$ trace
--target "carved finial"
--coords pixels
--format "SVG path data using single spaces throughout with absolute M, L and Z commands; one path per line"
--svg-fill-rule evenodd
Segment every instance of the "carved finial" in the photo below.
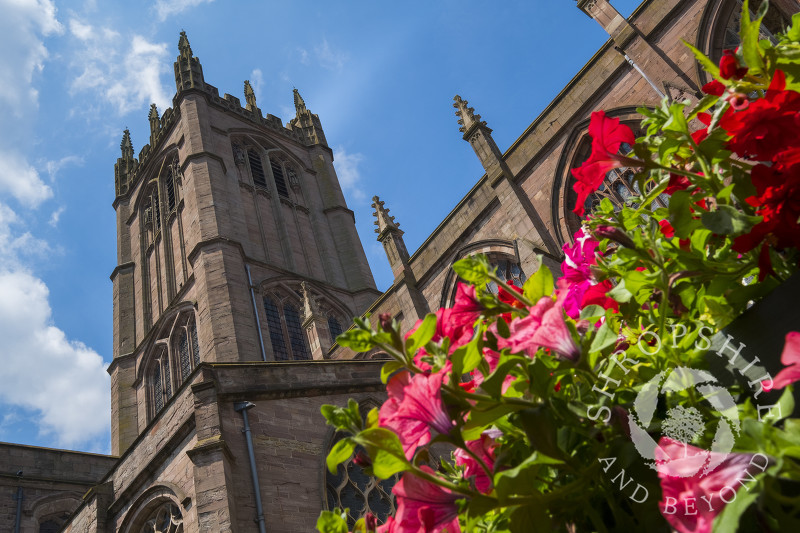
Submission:
M 455 113 L 459 118 L 458 123 L 460 125 L 459 130 L 463 133 L 465 133 L 477 124 L 486 127 L 487 125 L 486 121 L 481 121 L 481 116 L 474 113 L 474 108 L 468 106 L 468 101 L 462 99 L 458 94 L 454 98 L 453 106 L 457 109 Z
M 148 117 L 151 122 L 159 119 L 159 116 L 156 104 L 152 103 L 150 107 L 150 109 Z
M 392 231 L 404 234 L 399 228 L 400 224 L 395 221 L 395 217 L 389 215 L 389 209 L 384 207 L 385 202 L 380 200 L 378 196 L 374 196 L 372 206 L 376 210 L 373 214 L 377 219 L 372 223 L 378 227 L 374 231 L 380 235 L 385 231 Z
M 301 284 L 301 291 L 303 295 L 303 307 L 304 321 L 313 316 L 319 314 L 319 311 L 316 299 L 312 294 L 307 282 L 303 281 Z
M 250 84 L 249 80 L 244 80 L 244 89 L 245 99 L 248 106 L 252 108 L 256 108 L 256 96 L 253 89 Z
M 181 31 L 178 46 L 180 52 L 182 53 L 186 52 L 190 56 L 192 56 L 192 51 L 189 42 L 188 38 L 186 35 L 185 31 Z
M 129 130 L 126 128 L 123 133 L 123 135 L 120 147 L 121 147 L 122 157 L 123 159 L 132 160 L 134 152 Z
M 305 103 L 299 92 L 296 88 L 293 88 L 294 104 L 298 115 L 307 110 Z

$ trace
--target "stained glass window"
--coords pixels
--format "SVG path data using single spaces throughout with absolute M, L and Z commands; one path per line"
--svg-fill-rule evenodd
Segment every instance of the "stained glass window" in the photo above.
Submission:
M 264 305 L 273 353 L 276 360 L 289 360 L 289 355 L 284 338 L 280 315 L 278 308 L 270 297 L 264 297 Z
M 150 516 L 140 531 L 143 533 L 184 533 L 182 515 L 178 507 L 173 502 L 167 502 L 156 509 Z
M 284 314 L 292 351 L 295 359 L 311 359 L 307 346 L 304 332 L 301 325 L 299 315 L 297 309 L 291 305 L 284 305 Z
M 151 380 L 152 386 L 152 390 L 154 401 L 154 408 L 156 413 L 162 409 L 164 405 L 164 398 L 162 382 L 162 371 L 158 360 L 156 361 L 152 368 Z
M 505 259 L 494 259 L 490 257 L 489 261 L 491 267 L 496 268 L 498 277 L 502 280 L 518 287 L 522 287 L 527 278 L 516 261 Z M 494 281 L 490 281 L 487 285 L 487 289 L 493 294 L 498 294 L 498 289 L 497 285 Z
M 337 337 L 343 333 L 342 327 L 339 322 L 335 317 L 328 317 L 328 325 L 331 336 L 332 342 L 335 342 Z
M 181 379 L 185 381 L 191 373 L 192 367 L 189 351 L 189 340 L 187 330 L 181 330 L 178 342 L 178 351 L 181 374 Z
M 200 365 L 200 353 L 198 339 L 196 324 L 193 320 L 189 325 L 189 328 L 191 339 L 193 353 L 193 357 L 195 366 Z
M 328 509 L 339 508 L 349 510 L 348 525 L 352 528 L 357 520 L 368 512 L 376 516 L 379 523 L 385 522 L 388 516 L 395 512 L 395 502 L 391 490 L 397 480 L 398 476 L 383 480 L 366 475 L 361 468 L 353 462 L 353 457 L 339 465 L 336 474 L 332 474 L 326 470 L 326 497 Z M 334 443 L 343 437 L 338 435 Z M 364 451 L 358 447 L 356 453 Z

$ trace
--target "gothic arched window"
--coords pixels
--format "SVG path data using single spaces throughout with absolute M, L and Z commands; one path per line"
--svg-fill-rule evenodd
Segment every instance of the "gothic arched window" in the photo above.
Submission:
M 261 158 L 254 149 L 247 149 L 247 155 L 254 186 L 265 189 L 267 188 L 267 183 Z
M 61 525 L 53 520 L 48 520 L 40 524 L 38 533 L 58 533 L 61 529 Z
M 264 297 L 263 302 L 265 312 L 267 319 L 267 326 L 275 360 L 281 361 L 294 360 L 311 360 L 307 339 L 302 327 L 297 305 L 289 300 L 280 298 L 276 295 L 269 295 Z
M 152 349 L 152 355 L 146 365 L 144 377 L 147 386 L 146 398 L 148 398 L 148 414 L 151 419 L 156 416 L 191 374 L 200 363 L 200 351 L 198 341 L 196 322 L 193 311 L 183 310 L 176 313 L 161 321 L 156 343 Z
M 284 170 L 282 162 L 273 157 L 270 160 L 270 165 L 277 190 L 279 195 L 289 199 L 289 194 Z
M 158 352 L 151 362 L 150 367 L 149 375 L 151 395 L 153 399 L 153 416 L 158 413 L 172 396 L 172 384 L 168 351 L 163 345 L 158 347 Z
M 336 342 L 337 337 L 342 334 L 343 330 L 342 327 L 336 317 L 330 316 L 328 319 L 328 326 L 331 336 L 332 342 Z
M 515 258 L 510 258 L 503 256 L 499 256 L 489 255 L 488 259 L 491 267 L 495 268 L 498 276 L 502 280 L 518 287 L 522 287 L 527 279 L 519 264 Z M 494 281 L 490 281 L 487 285 L 487 289 L 493 294 L 498 294 L 498 289 L 497 285 Z
M 181 382 L 185 381 L 194 369 L 200 363 L 199 354 L 199 349 L 195 322 L 192 318 L 186 325 L 179 325 L 176 329 L 176 337 L 175 350 L 177 354 L 177 364 L 179 365 Z
M 178 506 L 171 502 L 166 502 L 154 510 L 148 518 L 141 530 L 141 533 L 181 533 L 184 531 L 183 526 L 183 518 Z

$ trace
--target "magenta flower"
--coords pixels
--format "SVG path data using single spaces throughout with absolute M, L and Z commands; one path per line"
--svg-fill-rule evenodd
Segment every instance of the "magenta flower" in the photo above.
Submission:
M 711 533 L 714 519 L 722 510 L 727 502 L 733 501 L 737 489 L 765 468 L 766 457 L 762 456 L 764 461 L 754 461 L 755 454 L 729 453 L 723 460 L 722 454 L 711 452 L 675 441 L 663 436 L 655 453 L 656 462 L 662 489 L 662 500 L 659 504 L 660 511 L 673 528 L 680 533 Z M 707 461 L 720 463 L 711 473 L 703 475 L 702 470 Z
M 464 327 L 472 328 L 475 322 L 483 311 L 483 307 L 475 296 L 476 290 L 474 286 L 463 283 L 459 283 L 456 289 L 455 302 L 451 309 L 450 318 L 453 327 L 459 328 Z
M 397 533 L 461 533 L 458 518 L 458 508 L 455 501 L 464 497 L 406 472 L 392 490 L 397 499 L 397 509 L 393 526 L 382 531 Z M 430 467 L 423 465 L 421 469 L 430 474 L 435 474 Z
M 403 446 L 407 458 L 411 460 L 417 448 L 428 443 L 431 439 L 431 429 L 444 434 L 449 433 L 455 424 L 446 412 L 441 396 L 442 381 L 448 370 L 444 369 L 436 374 L 417 374 L 412 377 L 409 372 L 402 372 L 393 377 L 387 385 L 388 399 L 379 410 L 379 424 L 394 431 L 398 436 Z
M 788 332 L 785 338 L 785 345 L 781 357 L 781 361 L 785 368 L 780 371 L 772 381 L 766 381 L 762 382 L 762 386 L 766 392 L 775 389 L 781 389 L 800 380 L 800 332 Z
M 518 318 L 508 324 L 511 334 L 508 340 L 498 336 L 498 348 L 508 347 L 513 352 L 525 351 L 529 356 L 534 356 L 539 347 L 548 348 L 566 358 L 575 361 L 580 355 L 580 350 L 573 338 L 564 318 L 562 306 L 548 296 L 544 296 L 538 301 L 535 306 L 528 308 L 530 314 L 526 317 Z
M 454 452 L 456 465 L 464 466 L 464 477 L 468 479 L 475 476 L 475 487 L 480 493 L 487 494 L 491 489 L 492 485 L 492 481 L 477 461 L 464 450 L 460 448 Z M 494 440 L 488 436 L 482 435 L 480 439 L 466 442 L 467 447 L 487 465 L 491 470 L 494 463 Z
M 599 242 L 581 229 L 573 235 L 575 245 L 564 244 L 563 249 L 565 258 L 561 268 L 564 275 L 557 283 L 557 288 L 558 299 L 562 304 L 568 316 L 576 320 L 580 313 L 582 300 L 585 292 L 596 282 L 593 278 L 590 267 L 596 263 L 595 255 Z

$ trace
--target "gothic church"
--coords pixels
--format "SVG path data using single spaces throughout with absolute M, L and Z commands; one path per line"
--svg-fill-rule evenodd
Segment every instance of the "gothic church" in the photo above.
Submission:
M 185 34 L 181 33 L 174 67 L 176 88 L 172 109 L 149 111 L 150 140 L 136 155 L 127 130 L 114 168 L 118 263 L 113 273 L 113 361 L 110 366 L 112 456 L 0 443 L 0 531 L 23 532 L 310 532 L 322 508 L 348 507 L 355 516 L 368 510 L 384 515 L 393 509 L 390 484 L 365 477 L 351 463 L 330 476 L 323 462 L 336 436 L 325 424 L 318 408 L 325 403 L 344 404 L 351 396 L 367 407 L 382 403 L 381 353 L 352 353 L 334 342 L 355 315 L 389 313 L 409 327 L 426 314 L 453 303 L 456 280 L 450 265 L 464 256 L 484 252 L 506 277 L 521 283 L 544 263 L 557 273 L 564 245 L 577 228 L 570 171 L 589 155 L 587 128 L 591 112 L 600 109 L 632 125 L 638 124 L 637 106 L 656 106 L 664 98 L 697 100 L 707 78 L 680 40 L 688 41 L 716 59 L 737 43 L 739 0 L 645 0 L 627 20 L 606 0 L 578 0 L 578 8 L 602 25 L 611 37 L 509 148 L 502 152 L 492 138 L 492 131 L 464 98 L 456 96 L 453 104 L 464 140 L 472 147 L 486 172 L 413 255 L 408 252 L 398 225 L 381 199 L 374 197 L 376 233 L 387 254 L 395 281 L 385 293 L 377 291 L 354 221 L 341 190 L 321 121 L 294 90 L 295 115 L 288 123 L 259 109 L 251 86 L 245 81 L 245 103 L 209 84 Z M 620 204 L 635 191 L 627 171 L 614 170 L 589 204 L 606 197 Z M 800 7 L 797 0 L 772 0 L 767 28 L 780 29 Z

